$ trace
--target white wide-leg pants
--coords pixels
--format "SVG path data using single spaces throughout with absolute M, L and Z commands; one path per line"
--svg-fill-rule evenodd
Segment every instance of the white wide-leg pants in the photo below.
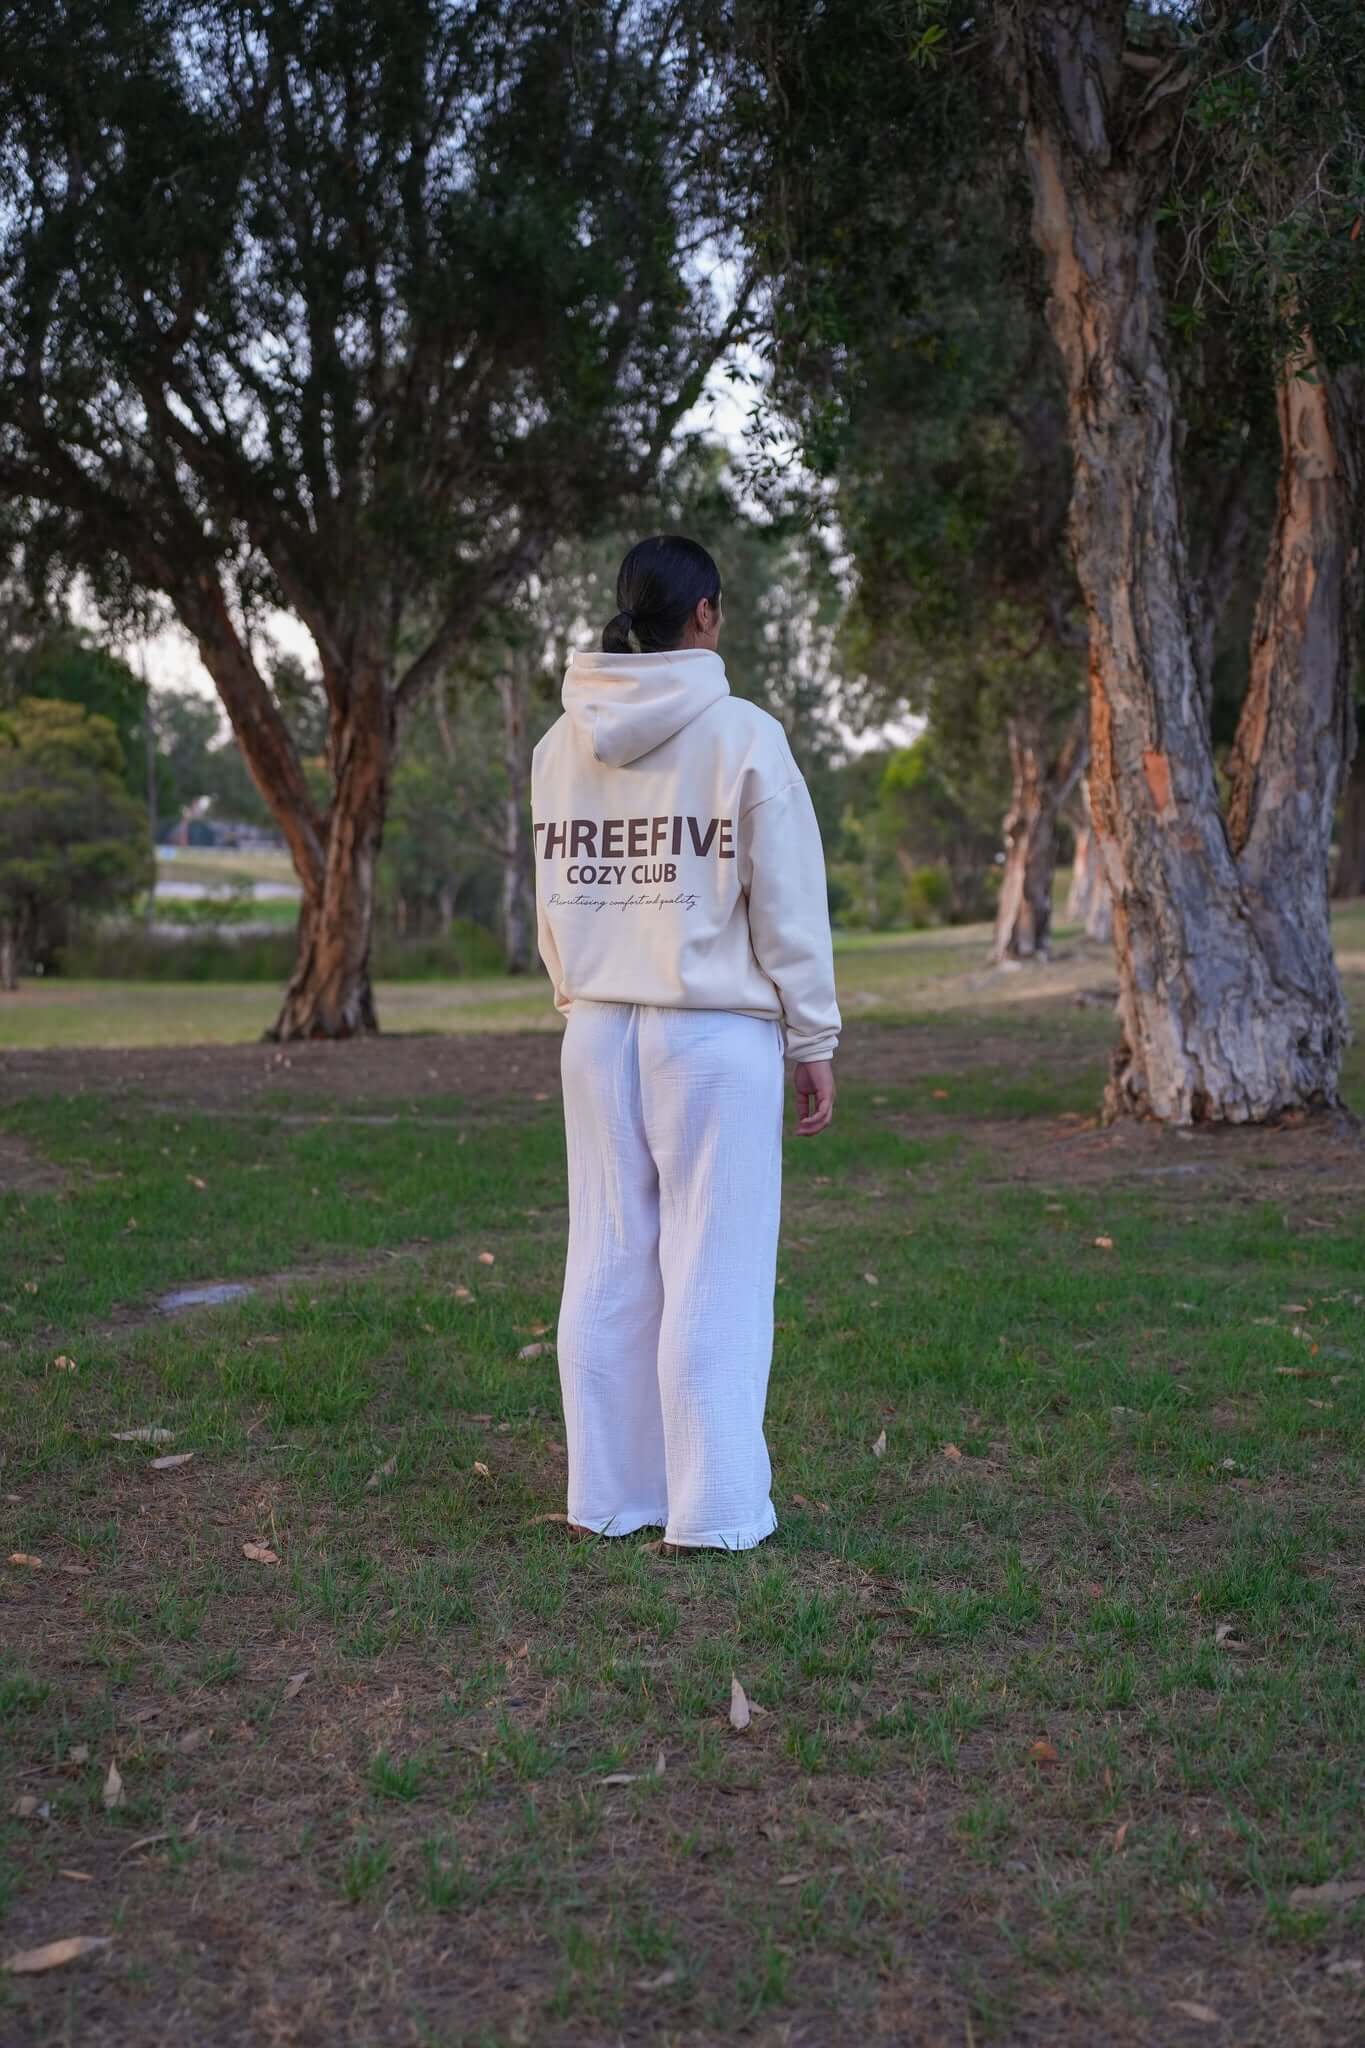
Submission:
M 781 1183 L 783 1037 L 778 1023 L 730 1012 L 579 1001 L 571 1007 L 562 1050 L 570 1209 L 568 1256 L 558 1332 L 558 1357 L 566 1425 L 569 1520 L 613 1536 L 656 1525 L 679 1545 L 740 1549 L 760 1543 L 776 1526 L 763 1418 L 770 1364 Z

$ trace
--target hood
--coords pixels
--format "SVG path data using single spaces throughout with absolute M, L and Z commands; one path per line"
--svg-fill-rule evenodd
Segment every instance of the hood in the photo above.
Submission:
M 567 669 L 562 696 L 566 714 L 588 742 L 597 761 L 616 767 L 631 763 L 669 739 L 730 691 L 720 655 L 705 649 L 682 649 L 657 654 L 574 652 Z

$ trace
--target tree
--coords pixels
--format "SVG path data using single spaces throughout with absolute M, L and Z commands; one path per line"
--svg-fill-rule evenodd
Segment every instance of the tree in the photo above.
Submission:
M 132 0 L 96 9 L 68 2 L 43 10 L 0 4 L 0 120 L 11 187 L 0 228 L 0 481 L 24 514 L 21 532 L 34 575 L 81 567 L 109 606 L 160 592 L 198 645 L 255 782 L 287 840 L 302 886 L 298 958 L 273 1035 L 339 1035 L 376 1028 L 368 958 L 374 882 L 398 736 L 422 696 L 455 662 L 486 612 L 518 589 L 557 534 L 593 528 L 646 487 L 672 431 L 745 314 L 743 277 L 723 301 L 703 272 L 726 255 L 709 215 L 704 79 L 697 47 L 665 0 L 633 6 L 468 0 L 310 0 L 284 8 L 262 0 Z M 293 611 L 314 639 L 327 712 L 327 801 L 317 801 L 281 696 L 253 654 L 251 623 L 273 605 Z
M 1251 689 L 1234 762 L 1231 819 L 1219 807 L 1176 461 L 1179 422 L 1157 261 L 1157 216 L 1170 182 L 1179 115 L 1200 69 L 1189 22 L 1151 10 L 1129 40 L 1130 11 L 1116 0 L 1046 0 L 1009 16 L 1007 49 L 1020 96 L 1037 240 L 1048 280 L 1050 319 L 1065 368 L 1075 480 L 1070 534 L 1091 625 L 1091 807 L 1114 901 L 1123 1031 L 1108 1102 L 1175 1121 L 1264 1119 L 1292 1106 L 1336 1101 L 1346 1019 L 1326 921 L 1326 841 L 1347 743 L 1343 621 L 1354 618 L 1343 542 L 1358 508 L 1351 427 L 1322 374 L 1310 384 L 1302 359 L 1280 369 L 1283 483 L 1255 640 Z M 1312 40 L 1311 17 L 1290 4 L 1258 53 L 1273 76 L 1272 46 L 1280 32 Z M 1282 231 L 1286 216 L 1273 195 L 1265 207 Z
M 14 990 L 21 965 L 48 957 L 62 938 L 72 911 L 91 912 L 127 904 L 153 881 L 153 863 L 145 809 L 126 789 L 120 737 L 111 720 L 60 699 L 26 698 L 0 714 L 0 989 Z

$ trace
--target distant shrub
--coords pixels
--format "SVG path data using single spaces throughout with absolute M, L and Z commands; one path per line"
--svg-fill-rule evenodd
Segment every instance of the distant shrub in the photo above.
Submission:
M 295 961 L 294 932 L 233 936 L 230 931 L 191 932 L 176 938 L 128 925 L 105 924 L 81 931 L 61 953 L 58 970 L 63 976 L 96 980 L 286 983 Z M 376 936 L 372 951 L 372 971 L 376 979 L 425 981 L 497 975 L 503 971 L 500 947 L 494 936 L 470 920 L 457 920 L 448 935 L 406 939 L 391 935 Z

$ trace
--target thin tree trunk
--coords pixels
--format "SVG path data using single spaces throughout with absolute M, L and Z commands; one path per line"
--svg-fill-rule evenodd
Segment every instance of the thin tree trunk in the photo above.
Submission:
M 1087 791 L 1083 782 L 1079 790 L 1075 828 L 1076 846 L 1071 884 L 1065 913 L 1067 922 L 1081 927 L 1087 937 L 1099 943 L 1110 944 L 1113 938 L 1112 903 L 1102 857 L 1091 821 Z
M 1347 782 L 1342 806 L 1338 853 L 1332 888 L 1334 898 L 1343 899 L 1365 894 L 1365 748 L 1358 745 Z
M 18 957 L 17 938 L 12 921 L 0 921 L 0 991 L 13 992 L 18 989 Z
M 513 651 L 497 681 L 502 720 L 504 777 L 500 919 L 505 962 L 508 973 L 523 973 L 529 965 L 533 922 L 533 878 L 532 855 L 528 830 L 530 759 L 526 662 L 520 650 Z
M 310 887 L 306 877 L 298 929 L 298 955 L 278 1017 L 266 1036 L 274 1040 L 348 1037 L 378 1030 L 370 973 L 370 953 L 376 865 L 381 845 L 392 761 L 393 719 L 380 672 L 354 680 L 348 695 L 348 715 L 334 718 L 330 744 L 335 791 L 327 817 L 321 886 Z
M 1055 757 L 1049 758 L 1045 731 L 1021 716 L 1009 719 L 1007 729 L 1012 771 L 1012 804 L 1004 825 L 1006 857 L 996 921 L 992 957 L 996 963 L 1049 957 L 1058 818 L 1080 774 L 1084 756 L 1084 721 L 1074 721 Z
M 1040 0 L 1013 17 L 1012 48 L 1024 102 L 1026 156 L 1033 188 L 1035 236 L 1049 276 L 1050 321 L 1065 370 L 1075 477 L 1070 531 L 1091 634 L 1091 806 L 1113 900 L 1122 1033 L 1105 1102 L 1108 1114 L 1143 1113 L 1180 1125 L 1204 1120 L 1253 1121 L 1334 1096 L 1340 1056 L 1339 1026 L 1304 988 L 1281 980 L 1252 919 L 1219 805 L 1192 604 L 1175 450 L 1177 424 L 1156 270 L 1155 219 L 1162 131 L 1179 88 L 1179 59 L 1136 84 L 1123 68 L 1124 9 Z
M 1278 982 L 1300 993 L 1317 1013 L 1321 1097 L 1333 1102 L 1350 1025 L 1332 943 L 1329 904 L 1331 842 L 1342 779 L 1354 748 L 1354 630 L 1360 599 L 1355 378 L 1333 379 L 1324 366 L 1295 361 L 1284 364 L 1277 393 L 1282 458 L 1277 507 L 1253 632 L 1249 683 L 1231 756 L 1228 830 L 1239 861 L 1252 922 Z

